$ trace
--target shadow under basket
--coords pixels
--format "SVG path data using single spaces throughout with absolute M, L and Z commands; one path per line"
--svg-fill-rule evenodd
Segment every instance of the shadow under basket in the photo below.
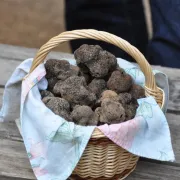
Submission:
M 99 130 L 96 127 L 79 162 L 74 171 L 72 176 L 77 177 L 84 178 L 90 180 L 105 180 L 110 179 L 117 180 L 115 179 L 121 180 L 126 178 L 135 168 L 139 157 L 132 154 L 122 148 L 118 146 L 110 140 Z M 154 76 L 152 72 L 152 69 L 148 62 L 139 50 L 123 39 L 112 34 L 106 32 L 89 29 L 85 30 L 80 30 L 68 31 L 61 34 L 51 39 L 39 49 L 33 61 L 31 68 L 30 73 L 40 64 L 44 62 L 45 58 L 52 49 L 65 42 L 70 40 L 81 39 L 86 39 L 86 38 L 98 40 L 113 44 L 123 50 L 135 59 L 144 74 L 145 78 L 145 92 L 146 96 L 153 96 L 158 104 L 162 109 L 164 102 L 164 94 L 163 90 L 157 87 Z

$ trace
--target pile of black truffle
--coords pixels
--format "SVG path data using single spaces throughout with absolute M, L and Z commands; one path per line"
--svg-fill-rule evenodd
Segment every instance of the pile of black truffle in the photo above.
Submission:
M 58 60 L 50 59 L 44 64 L 47 72 L 46 77 L 48 81 L 48 89 L 44 91 L 41 91 L 42 100 L 48 108 L 58 115 L 69 121 L 75 122 L 77 124 L 86 126 L 90 125 L 113 124 L 122 122 L 134 118 L 138 106 L 137 99 L 145 97 L 145 91 L 141 86 L 134 84 L 132 78 L 123 69 L 118 66 L 116 57 L 112 54 L 104 50 L 99 45 L 87 45 L 85 44 L 76 50 L 74 54 L 77 64 L 77 66 L 70 65 L 69 61 L 63 60 Z

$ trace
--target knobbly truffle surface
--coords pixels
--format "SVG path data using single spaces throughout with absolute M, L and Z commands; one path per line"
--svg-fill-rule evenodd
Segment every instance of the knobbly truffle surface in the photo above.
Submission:
M 60 87 L 59 86 L 61 96 L 69 102 L 74 104 L 85 105 L 91 105 L 96 101 L 96 97 L 95 94 L 90 92 L 87 88 L 86 82 L 84 77 L 74 76 L 72 76 L 65 80 Z
M 109 98 L 112 99 L 110 98 L 114 98 L 118 96 L 119 95 L 115 92 L 111 90 L 108 90 L 104 91 L 101 95 L 101 101 L 104 99 Z
M 100 97 L 101 93 L 106 89 L 106 83 L 104 79 L 95 79 L 97 78 L 93 79 L 89 85 L 88 86 L 88 90 L 89 88 L 90 92 L 94 93 L 97 97 Z
M 47 97 L 54 97 L 54 96 L 51 92 L 47 90 L 44 90 L 40 92 L 42 98 Z
M 98 123 L 97 119 L 95 118 L 95 114 L 89 106 L 87 106 L 83 105 L 83 106 L 76 105 L 73 110 L 71 114 L 71 116 L 74 122 L 79 124 L 80 125 L 85 125 L 83 126 L 92 125 L 97 125 Z
M 103 49 L 98 45 L 89 45 L 85 44 L 81 46 L 74 52 L 74 56 L 76 60 L 78 66 L 80 64 L 85 64 L 90 62 L 91 61 L 97 60 L 98 58 L 99 52 Z
M 70 112 L 70 106 L 68 102 L 69 101 L 64 100 L 66 99 L 55 97 L 44 97 L 42 100 L 49 109 L 57 115 L 61 116 L 67 120 L 71 121 Z
M 144 88 L 139 85 L 135 84 L 134 83 L 130 90 L 130 94 L 131 94 L 133 98 L 138 99 L 146 97 L 145 96 L 145 92 Z
M 134 118 L 136 114 L 137 106 L 134 104 L 127 104 L 126 106 L 125 104 L 125 108 L 124 106 L 126 117 L 125 116 L 126 120 L 129 120 Z
M 122 70 L 115 70 L 111 75 L 111 76 L 108 81 L 107 84 L 108 89 L 112 90 L 118 93 L 125 92 L 126 92 L 131 88 L 133 81 L 132 82 L 132 77 L 126 73 L 125 74 L 124 70 L 120 69 Z
M 132 101 L 132 97 L 130 93 L 124 92 L 126 93 L 121 93 L 118 95 L 118 99 L 121 104 L 123 105 L 128 104 Z
M 117 64 L 117 60 L 115 56 L 109 52 L 103 50 L 100 46 L 96 45 L 90 45 L 84 44 L 86 45 L 83 45 L 74 52 L 76 53 L 74 53 L 77 64 L 84 72 L 88 72 L 93 76 L 91 77 L 100 78 L 104 77 L 109 73 L 107 72 L 111 71 L 116 68 Z
M 50 92 L 54 92 L 53 91 L 55 85 L 58 81 L 59 80 L 55 77 L 50 77 L 52 78 L 47 79 L 48 83 L 48 89 Z
M 44 66 L 45 66 L 46 72 L 46 78 L 48 79 L 56 77 L 55 70 L 54 72 L 54 67 L 55 67 L 57 63 L 58 65 L 58 60 L 54 59 L 51 59 L 47 60 Z
M 96 113 L 99 113 L 99 118 L 100 122 L 106 123 L 109 124 L 114 124 L 122 122 L 125 120 L 125 111 L 122 105 L 123 104 L 121 104 L 116 101 L 114 101 L 110 99 L 104 99 L 101 104 L 101 108 L 100 106 L 96 111 Z

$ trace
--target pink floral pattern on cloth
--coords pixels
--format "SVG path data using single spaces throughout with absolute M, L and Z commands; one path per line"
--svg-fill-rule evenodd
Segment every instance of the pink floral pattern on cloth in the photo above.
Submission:
M 32 168 L 34 172 L 34 174 L 38 177 L 43 176 L 49 173 L 48 172 L 48 171 L 37 166 L 38 167 L 33 167 L 32 165 Z
M 45 147 L 42 142 L 35 143 L 31 140 L 30 139 L 31 148 L 30 146 L 30 151 L 28 153 L 29 159 L 31 160 L 42 157 L 45 158 Z
M 106 124 L 98 127 L 105 135 L 115 143 L 120 146 L 124 148 L 125 149 L 129 149 L 131 146 L 135 136 L 137 132 L 140 127 L 139 120 L 142 117 L 135 117 L 134 119 L 127 121 L 123 123 L 117 124 L 108 125 Z

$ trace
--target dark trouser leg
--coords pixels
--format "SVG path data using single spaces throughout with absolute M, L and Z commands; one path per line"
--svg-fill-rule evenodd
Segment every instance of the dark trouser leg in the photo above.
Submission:
M 170 67 L 180 68 L 180 2 L 178 1 L 166 0 L 152 0 L 151 3 L 152 16 L 153 26 L 153 37 L 149 44 L 148 51 L 148 58 L 151 64 L 160 65 Z
M 96 0 L 98 1 L 90 0 L 66 0 L 66 26 L 67 30 L 82 29 L 94 29 L 106 31 L 114 34 L 125 39 L 137 47 L 140 51 L 144 53 L 146 49 L 146 45 L 148 40 L 147 38 L 147 34 L 144 17 L 142 4 L 141 0 Z M 105 49 L 111 52 L 117 56 L 127 59 L 130 59 L 129 56 L 118 48 L 114 47 L 115 46 L 109 44 L 91 40 L 75 40 L 77 41 L 71 41 L 72 52 L 76 49 L 81 45 L 85 43 L 90 44 L 99 44 Z

